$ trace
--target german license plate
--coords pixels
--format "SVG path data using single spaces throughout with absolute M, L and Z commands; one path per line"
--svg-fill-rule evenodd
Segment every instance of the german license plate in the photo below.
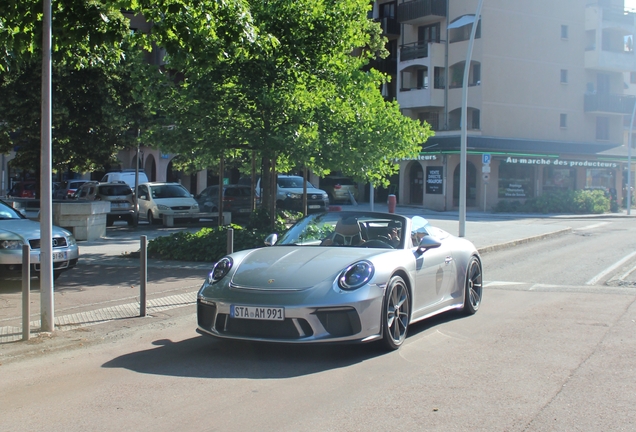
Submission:
M 247 306 L 239 305 L 231 305 L 230 314 L 232 318 L 245 319 L 264 320 L 281 321 L 285 319 L 284 312 L 284 308 L 276 307 Z
M 308 205 L 308 209 L 319 209 L 320 207 L 320 205 Z

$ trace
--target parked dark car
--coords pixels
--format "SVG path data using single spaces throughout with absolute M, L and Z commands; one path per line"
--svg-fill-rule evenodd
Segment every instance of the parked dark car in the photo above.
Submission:
M 250 186 L 240 185 L 223 185 L 223 210 L 231 213 L 233 219 L 243 216 L 248 216 L 251 211 L 251 190 Z M 195 198 L 199 204 L 200 211 L 205 212 L 214 212 L 218 211 L 218 205 L 219 185 L 214 185 L 206 188 L 199 194 Z
M 73 179 L 61 182 L 59 187 L 53 194 L 53 199 L 72 199 L 77 191 L 84 183 L 88 182 L 88 180 Z

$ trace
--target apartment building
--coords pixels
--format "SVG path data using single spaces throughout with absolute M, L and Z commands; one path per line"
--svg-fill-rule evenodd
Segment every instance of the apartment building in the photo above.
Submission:
M 469 68 L 467 115 L 467 207 L 488 210 L 502 200 L 523 200 L 556 189 L 600 188 L 614 192 L 621 198 L 627 175 L 627 131 L 635 100 L 632 80 L 636 81 L 636 58 L 633 45 L 636 26 L 636 14 L 625 12 L 623 0 L 536 0 L 529 2 L 502 0 L 484 0 Z M 436 134 L 423 145 L 417 160 L 400 161 L 399 197 L 400 203 L 422 205 L 429 209 L 446 210 L 458 208 L 462 89 L 467 52 L 478 0 L 379 0 L 374 3 L 373 17 L 379 21 L 389 41 L 390 58 L 385 67 L 394 64 L 392 84 L 382 90 L 387 97 L 395 96 L 404 115 L 429 123 Z

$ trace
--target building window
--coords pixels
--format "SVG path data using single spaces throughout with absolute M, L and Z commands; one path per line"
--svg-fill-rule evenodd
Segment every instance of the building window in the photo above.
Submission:
M 560 190 L 575 190 L 576 168 L 566 168 L 553 166 L 549 166 L 543 168 L 543 192 L 548 192 Z
M 596 140 L 609 140 L 609 117 L 597 117 L 596 122 Z
M 522 164 L 525 159 L 513 159 L 518 163 L 500 163 L 499 169 L 498 192 L 498 198 L 524 199 L 534 197 L 535 171 L 534 166 Z
M 567 126 L 567 114 L 560 114 L 560 127 L 562 128 L 566 128 Z
M 417 72 L 417 81 L 416 85 L 417 89 L 427 89 L 428 87 L 428 69 L 424 68 L 422 69 L 418 69 Z
M 567 83 L 568 81 L 568 70 L 566 69 L 561 69 L 560 74 L 560 82 L 563 83 Z
M 596 169 L 592 168 L 586 170 L 586 183 L 585 187 L 588 189 L 602 189 L 606 190 L 616 188 L 615 179 L 615 171 L 611 169 Z
M 568 26 L 566 25 L 561 25 L 561 38 L 564 39 L 568 39 Z
M 479 130 L 480 128 L 480 111 L 478 110 L 472 110 L 472 117 L 471 128 L 474 130 Z
M 445 68 L 441 67 L 435 67 L 434 70 L 434 88 L 439 89 L 444 89 L 445 87 Z
M 423 113 L 419 113 L 418 117 L 420 121 L 420 122 L 425 123 L 424 122 L 428 123 L 433 131 L 438 131 L 439 129 L 439 117 L 438 113 L 434 112 L 421 112 Z
M 636 84 L 636 72 L 630 72 L 630 83 L 632 84 Z
M 465 15 L 452 22 L 449 26 L 449 42 L 452 43 L 470 40 L 470 36 L 474 19 L 474 15 Z M 477 39 L 481 37 L 481 20 L 479 20 L 477 26 L 475 38 Z M 456 23 L 460 25 L 457 27 L 452 26 Z M 464 21 L 467 24 L 461 25 Z

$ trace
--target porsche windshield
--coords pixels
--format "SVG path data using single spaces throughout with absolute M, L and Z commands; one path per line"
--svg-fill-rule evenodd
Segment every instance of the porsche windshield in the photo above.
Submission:
M 282 236 L 276 245 L 325 246 L 334 247 L 362 247 L 385 248 L 404 248 L 404 238 L 402 234 L 406 218 L 396 215 L 391 215 L 368 212 L 331 212 L 307 216 L 299 221 Z

